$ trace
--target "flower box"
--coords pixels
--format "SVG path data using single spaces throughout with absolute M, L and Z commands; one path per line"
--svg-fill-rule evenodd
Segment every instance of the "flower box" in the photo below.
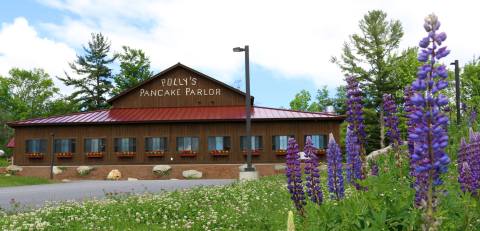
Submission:
M 32 159 L 43 159 L 44 155 L 43 153 L 28 153 L 26 154 L 27 158 Z
M 251 150 L 252 157 L 253 156 L 259 156 L 261 151 L 261 149 L 255 149 Z M 247 156 L 247 150 L 243 150 L 242 153 L 243 151 L 244 156 Z
M 275 150 L 276 155 L 279 156 L 283 156 L 287 155 L 287 154 L 286 150 L 282 149 L 278 149 L 280 150 Z
M 86 155 L 87 158 L 103 158 L 103 152 L 87 152 Z
M 197 152 L 189 150 L 183 150 L 185 151 L 180 151 L 179 153 L 181 157 L 195 157 L 197 154 Z
M 135 152 L 117 152 L 115 153 L 118 158 L 133 158 L 135 156 Z
M 325 155 L 326 154 L 326 150 L 324 149 L 317 149 L 317 150 L 316 154 L 319 155 Z
M 68 159 L 73 157 L 73 153 L 69 152 L 59 152 L 61 153 L 56 153 L 56 157 L 59 159 Z
M 211 155 L 216 156 L 228 156 L 230 152 L 229 150 L 211 150 L 210 153 Z
M 161 157 L 165 156 L 165 151 L 149 151 L 144 154 L 148 157 Z

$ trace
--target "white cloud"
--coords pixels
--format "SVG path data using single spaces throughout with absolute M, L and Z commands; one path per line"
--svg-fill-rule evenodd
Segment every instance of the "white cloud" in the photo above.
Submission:
M 207 0 L 201 1 L 189 0 L 161 1 L 139 0 L 134 2 L 127 0 L 39 0 L 44 4 L 68 13 L 63 22 L 45 22 L 42 27 L 50 32 L 52 37 L 73 47 L 78 48 L 89 40 L 91 32 L 101 32 L 111 38 L 113 50 L 120 50 L 122 44 L 144 49 L 151 58 L 153 68 L 160 70 L 178 62 L 197 68 L 224 81 L 231 81 L 232 75 L 243 71 L 243 55 L 232 53 L 232 47 L 247 44 L 251 46 L 251 62 L 280 74 L 286 78 L 307 78 L 313 80 L 318 86 L 326 84 L 332 87 L 340 84 L 343 78 L 339 69 L 328 61 L 331 56 L 340 54 L 342 45 L 351 33 L 358 31 L 358 22 L 368 10 L 381 9 L 387 12 L 390 19 L 399 19 L 404 27 L 405 34 L 401 47 L 415 46 L 424 33 L 422 26 L 424 16 L 432 12 L 436 12 L 443 24 L 442 29 L 448 33 L 447 45 L 453 50 L 446 63 L 454 59 L 467 60 L 479 52 L 478 38 L 480 33 L 476 28 L 474 17 L 480 7 L 476 1 L 462 1 L 462 5 L 447 1 L 428 0 L 424 1 L 360 1 L 356 0 L 342 1 L 316 1 L 312 0 L 296 1 L 267 0 L 263 1 L 245 0 L 226 1 L 222 0 Z M 24 63 L 26 59 L 19 59 L 19 63 Z M 49 64 L 58 69 L 58 64 Z M 21 53 L 27 52 L 23 48 Z
M 18 17 L 11 24 L 3 23 L 0 30 L 0 75 L 6 75 L 11 68 L 15 67 L 27 69 L 38 68 L 42 68 L 54 78 L 55 85 L 61 86 L 63 91 L 69 90 L 54 77 L 61 76 L 69 69 L 68 65 L 75 57 L 75 51 L 64 43 L 57 42 L 46 38 L 40 38 L 36 31 L 28 22 L 24 17 Z

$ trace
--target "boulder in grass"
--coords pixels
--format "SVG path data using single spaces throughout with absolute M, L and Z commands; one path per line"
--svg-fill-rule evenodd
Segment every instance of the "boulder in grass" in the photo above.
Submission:
M 22 171 L 23 169 L 22 167 L 15 165 L 8 165 L 10 166 L 6 167 L 6 171 L 11 174 L 14 175 L 17 173 Z
M 0 150 L 0 157 L 1 157 L 5 156 L 5 152 L 2 150 Z
M 88 175 L 93 169 L 94 171 L 94 167 L 90 166 L 79 166 L 76 170 L 79 175 L 84 176 Z
M 183 177 L 189 179 L 198 179 L 202 178 L 203 175 L 202 172 L 195 170 L 187 170 L 182 172 Z
M 278 171 L 282 171 L 286 169 L 286 165 L 284 164 L 275 164 L 274 166 L 274 170 Z
M 127 181 L 138 181 L 138 179 L 137 178 L 133 178 L 129 177 L 128 179 L 127 177 Z
M 64 168 L 56 166 L 54 166 L 53 169 L 53 174 L 56 175 L 63 173 L 64 169 Z
M 170 174 L 171 169 L 172 169 L 170 165 L 155 165 L 152 170 L 155 175 L 161 176 L 165 176 Z
M 111 170 L 107 176 L 107 180 L 118 180 L 122 177 L 121 173 L 118 169 L 115 169 Z

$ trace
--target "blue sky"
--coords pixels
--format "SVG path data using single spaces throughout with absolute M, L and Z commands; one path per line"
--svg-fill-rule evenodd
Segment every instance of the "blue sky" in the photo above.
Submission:
M 365 1 L 346 0 L 324 3 L 312 0 L 297 1 L 211 0 L 198 1 L 190 0 L 140 0 L 136 1 L 120 0 L 113 1 L 101 0 L 21 0 L 21 1 L 0 1 L 0 74 L 6 74 L 11 67 L 32 68 L 40 66 L 53 76 L 63 75 L 64 71 L 70 72 L 68 65 L 81 50 L 81 46 L 88 41 L 92 32 L 102 32 L 112 41 L 112 51 L 118 51 L 124 45 L 143 49 L 151 59 L 153 71 L 160 71 L 178 62 L 182 63 L 229 84 L 244 76 L 243 54 L 231 52 L 233 47 L 248 44 L 251 49 L 251 60 L 252 92 L 258 105 L 277 107 L 287 107 L 296 93 L 303 89 L 310 91 L 313 97 L 317 88 L 327 85 L 333 95 L 336 87 L 343 83 L 343 77 L 338 67 L 329 62 L 330 57 L 339 55 L 343 44 L 353 32 L 358 32 L 358 22 L 368 10 L 381 9 L 388 13 L 389 18 L 399 19 L 402 23 L 405 33 L 399 50 L 416 45 L 424 35 L 422 25 L 424 16 L 434 11 L 442 22 L 442 27 L 448 34 L 447 44 L 452 51 L 449 59 L 460 59 L 461 63 L 469 60 L 480 51 L 477 40 L 480 32 L 467 28 L 477 28 L 471 18 L 480 7 L 476 1 L 465 1 L 461 4 L 452 4 L 447 1 L 383 1 L 379 0 Z M 64 94 L 68 94 L 72 89 L 55 80 Z

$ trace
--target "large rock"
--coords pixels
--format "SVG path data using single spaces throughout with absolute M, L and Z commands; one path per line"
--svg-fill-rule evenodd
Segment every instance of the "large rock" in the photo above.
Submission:
M 202 172 L 195 170 L 187 170 L 182 172 L 183 177 L 189 179 L 198 179 L 202 178 Z
M 122 177 L 121 173 L 118 169 L 115 169 L 111 170 L 107 176 L 107 180 L 118 180 Z
M 158 165 L 154 166 L 152 170 L 154 174 L 161 176 L 165 176 L 170 174 L 171 169 L 172 169 L 170 165 Z
M 388 153 L 392 150 L 392 146 L 390 145 L 384 148 L 373 151 L 367 155 L 366 159 L 368 160 L 372 159 L 376 159 L 379 156 L 384 155 Z
M 76 169 L 78 174 L 82 176 L 88 175 L 93 169 L 94 171 L 94 167 L 90 166 L 80 166 Z
M 64 169 L 64 168 L 58 166 L 54 166 L 53 169 L 53 174 L 56 175 L 63 173 Z
M 17 173 L 22 171 L 23 169 L 22 167 L 15 165 L 8 165 L 10 166 L 6 167 L 6 171 L 9 173 L 13 175 Z
M 274 166 L 274 170 L 279 171 L 285 170 L 286 169 L 286 165 L 284 164 L 275 164 Z
M 129 178 L 131 177 L 127 178 L 127 181 L 138 181 L 138 178 Z
M 0 150 L 0 157 L 1 157 L 5 156 L 5 152 L 2 150 Z

